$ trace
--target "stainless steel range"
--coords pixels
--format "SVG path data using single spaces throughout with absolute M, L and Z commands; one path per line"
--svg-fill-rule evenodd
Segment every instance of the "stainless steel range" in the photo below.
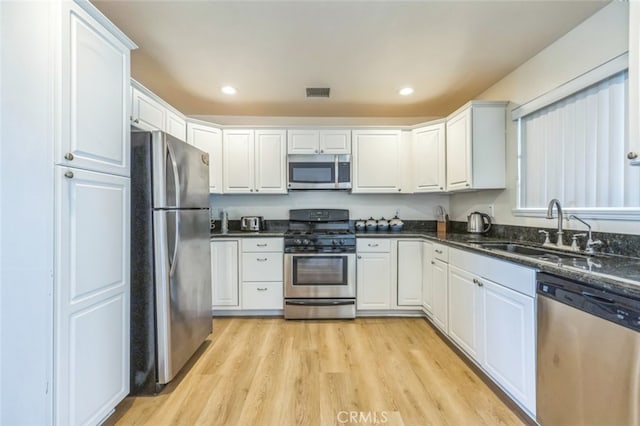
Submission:
M 356 305 L 355 268 L 356 237 L 349 225 L 349 211 L 341 209 L 299 209 L 289 211 L 289 230 L 285 233 L 284 248 L 284 292 L 285 298 L 284 313 L 285 319 L 344 318 L 355 318 Z

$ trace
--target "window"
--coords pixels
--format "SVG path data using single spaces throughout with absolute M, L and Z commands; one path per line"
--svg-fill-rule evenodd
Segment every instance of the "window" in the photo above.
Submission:
M 518 122 L 519 140 L 518 164 L 519 168 L 518 195 L 518 206 L 513 212 L 517 215 L 544 215 L 550 199 L 558 198 L 565 210 L 578 213 L 586 217 L 620 219 L 636 219 L 640 217 L 640 169 L 629 166 L 625 156 L 628 150 L 627 115 L 628 72 L 624 69 L 558 99 L 558 94 L 546 95 L 554 101 L 541 107 L 539 99 L 534 110 L 530 105 L 524 105 L 513 113 Z

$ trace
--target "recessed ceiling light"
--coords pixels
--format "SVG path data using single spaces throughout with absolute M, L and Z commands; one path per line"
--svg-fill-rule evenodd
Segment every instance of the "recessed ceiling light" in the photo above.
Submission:
M 414 91 L 414 89 L 410 87 L 405 87 L 401 89 L 400 88 L 399 93 L 400 95 L 405 96 L 411 95 Z
M 233 95 L 237 93 L 237 89 L 231 86 L 223 86 L 221 89 L 221 91 L 225 94 L 229 95 Z

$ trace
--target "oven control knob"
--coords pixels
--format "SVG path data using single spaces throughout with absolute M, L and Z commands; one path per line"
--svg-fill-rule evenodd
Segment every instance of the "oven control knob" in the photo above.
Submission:
M 344 245 L 345 243 L 345 241 L 344 240 L 340 240 L 339 243 L 340 245 Z
M 307 245 L 311 242 L 307 239 L 305 239 L 301 242 L 305 245 Z
M 297 239 L 293 242 L 297 245 L 299 245 L 303 242 L 299 239 Z
M 337 245 L 339 244 L 338 240 L 332 240 L 332 245 L 336 246 Z

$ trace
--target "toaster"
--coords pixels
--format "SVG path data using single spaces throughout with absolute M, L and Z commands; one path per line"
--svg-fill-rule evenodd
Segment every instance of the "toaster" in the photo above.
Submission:
M 265 226 L 264 219 L 262 216 L 242 216 L 240 226 L 241 231 L 259 231 L 264 230 Z

